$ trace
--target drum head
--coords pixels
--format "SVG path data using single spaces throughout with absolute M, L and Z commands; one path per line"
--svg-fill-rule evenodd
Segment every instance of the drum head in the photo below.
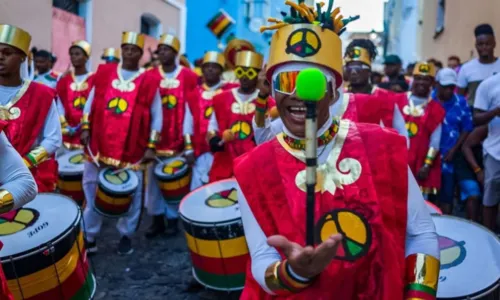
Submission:
M 59 166 L 58 170 L 60 174 L 83 174 L 84 168 L 84 164 L 85 160 L 83 150 L 75 150 L 60 156 L 57 160 Z
M 187 221 L 191 221 L 197 223 L 206 223 L 213 224 L 236 220 L 241 218 L 237 196 L 238 183 L 233 178 L 212 183 L 195 190 L 183 198 L 179 210 L 180 215 Z
M 441 267 L 437 295 L 438 299 L 470 299 L 467 297 L 473 297 L 486 294 L 497 285 L 500 279 L 500 239 L 491 232 L 480 225 L 467 220 L 449 216 L 433 216 L 433 220 L 438 234 L 441 260 Z
M 157 177 L 167 180 L 180 178 L 185 175 L 188 171 L 189 167 L 186 160 L 181 157 L 175 157 L 164 160 L 164 163 L 160 164 L 160 163 L 155 166 L 154 172 Z
M 99 185 L 105 189 L 110 192 L 123 193 L 130 193 L 135 191 L 138 186 L 138 177 L 133 171 L 129 170 L 125 170 L 118 173 L 114 174 L 115 170 L 111 168 L 106 168 L 101 170 L 99 174 Z
M 3 244 L 3 248 L 0 251 L 0 259 L 4 260 L 6 258 L 21 253 L 40 248 L 50 241 L 54 241 L 60 237 L 79 222 L 81 214 L 79 208 L 72 199 L 58 194 L 46 193 L 48 194 L 40 194 L 32 201 L 19 209 L 0 215 L 0 240 Z

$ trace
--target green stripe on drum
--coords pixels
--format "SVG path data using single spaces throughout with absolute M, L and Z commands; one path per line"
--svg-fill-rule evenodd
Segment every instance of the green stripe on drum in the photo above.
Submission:
M 245 282 L 245 273 L 238 274 L 225 276 L 221 275 L 212 274 L 196 268 L 193 268 L 193 273 L 197 281 L 199 281 L 201 284 L 213 289 L 220 290 L 239 290 L 243 289 Z
M 81 287 L 73 297 L 71 297 L 71 300 L 87 300 L 92 299 L 95 293 L 95 289 L 96 285 L 95 278 L 91 272 L 89 271 L 84 285 Z

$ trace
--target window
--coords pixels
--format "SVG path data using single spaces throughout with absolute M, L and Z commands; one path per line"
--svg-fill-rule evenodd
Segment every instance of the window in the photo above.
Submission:
M 75 0 L 53 0 L 53 7 L 55 7 L 66 11 L 72 13 L 76 15 L 79 15 L 79 1 Z
M 437 16 L 435 32 L 434 38 L 436 38 L 444 31 L 445 21 L 445 6 L 446 0 L 439 0 L 438 3 L 437 12 Z
M 148 13 L 146 13 L 141 16 L 141 33 L 148 35 L 155 38 L 159 38 L 162 33 L 162 26 L 160 21 L 157 17 L 152 14 Z
M 150 23 L 148 21 L 147 17 L 143 16 L 141 18 L 141 33 L 145 34 L 149 34 L 151 29 Z

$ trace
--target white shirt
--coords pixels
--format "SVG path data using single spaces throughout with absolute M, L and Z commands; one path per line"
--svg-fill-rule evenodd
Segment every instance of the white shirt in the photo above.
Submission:
M 52 71 L 53 70 L 49 70 L 48 72 L 41 74 L 37 75 L 34 79 L 33 81 L 43 84 L 52 88 L 52 89 L 56 89 L 57 83 L 57 82 L 60 78 L 61 75 L 60 74 L 56 80 L 54 80 L 50 75 L 50 74 Z
M 158 132 L 161 132 L 163 124 L 163 115 L 161 97 L 158 89 L 153 100 L 150 110 L 151 116 L 151 130 L 154 130 Z M 86 103 L 84 107 L 84 114 L 88 114 L 90 116 L 92 104 L 94 97 L 95 91 L 94 87 L 90 92 Z M 133 76 L 140 71 L 130 71 L 122 69 L 121 68 L 123 80 L 127 80 Z
M 14 201 L 14 209 L 19 208 L 34 199 L 37 194 L 37 186 L 31 173 L 24 163 L 23 160 L 19 154 L 10 143 L 3 132 L 0 135 L 0 189 L 6 190 L 12 194 Z
M 38 137 L 35 142 L 30 149 L 34 149 L 38 146 L 42 146 L 47 152 L 50 155 L 54 154 L 62 145 L 62 136 L 59 119 L 57 108 L 55 102 L 53 101 L 50 107 L 48 112 L 42 129 Z M 5 105 L 15 96 L 22 86 L 12 87 L 0 86 L 0 105 Z M 36 99 L 29 99 L 35 104 L 31 106 L 31 109 L 37 109 L 36 104 Z
M 468 102 L 471 106 L 474 103 L 476 91 L 479 84 L 484 80 L 497 73 L 500 73 L 500 59 L 498 59 L 494 62 L 490 64 L 484 64 L 480 63 L 479 59 L 476 58 L 469 61 L 462 66 L 459 72 L 457 86 L 461 88 L 468 88 Z
M 406 256 L 417 253 L 427 254 L 439 259 L 440 255 L 438 244 L 436 229 L 419 187 L 409 168 L 408 169 L 408 209 L 407 224 L 406 245 L 405 249 Z M 266 292 L 272 294 L 265 284 L 265 273 L 267 268 L 274 262 L 281 260 L 281 257 L 276 249 L 267 244 L 267 237 L 256 220 L 241 189 L 238 187 L 238 199 L 245 235 L 251 258 L 251 266 L 252 274 L 255 279 Z M 325 163 L 334 145 L 334 140 L 325 146 L 318 147 L 318 164 Z M 330 119 L 318 132 L 318 136 L 324 132 L 332 124 Z M 285 133 L 293 137 L 288 131 L 284 128 Z
M 494 109 L 500 107 L 500 73 L 487 79 L 480 84 L 477 90 L 476 96 L 474 104 L 474 108 L 485 111 L 489 111 Z M 497 116 L 488 123 L 488 134 L 483 143 L 483 148 L 485 152 L 492 156 L 495 160 L 500 161 L 500 117 Z

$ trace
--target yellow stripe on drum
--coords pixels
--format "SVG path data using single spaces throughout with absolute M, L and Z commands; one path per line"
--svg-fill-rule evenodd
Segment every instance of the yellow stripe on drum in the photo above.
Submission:
M 159 182 L 158 183 L 161 190 L 174 190 L 185 187 L 185 186 L 189 185 L 191 180 L 190 173 L 188 173 L 185 177 L 181 178 L 176 181 L 172 182 L 162 182 L 159 178 Z
M 216 241 L 218 240 L 205 240 L 196 238 L 185 232 L 188 248 L 193 252 L 201 256 L 213 258 L 227 258 L 244 255 L 248 253 L 248 249 L 246 241 L 244 236 L 236 238 L 224 240 Z
M 55 288 L 59 286 L 59 282 L 63 282 L 74 272 L 76 267 L 80 261 L 80 253 L 83 253 L 83 247 L 84 243 L 83 238 L 83 234 L 81 231 L 78 238 L 78 243 L 75 242 L 70 251 L 60 260 L 55 264 L 59 277 L 59 281 L 55 270 L 54 265 L 50 266 L 35 273 L 21 277 L 18 279 L 8 280 L 7 284 L 15 299 L 20 299 L 29 298 Z M 19 285 L 21 286 L 23 295 L 20 294 Z M 80 250 L 78 250 L 78 245 L 80 246 Z
M 68 181 L 58 180 L 58 186 L 60 190 L 76 192 L 74 191 L 82 191 L 82 182 L 80 181 Z
M 111 205 L 125 205 L 131 202 L 131 195 L 126 197 L 119 197 L 113 198 L 105 194 L 98 188 L 97 193 L 97 197 L 107 203 Z

